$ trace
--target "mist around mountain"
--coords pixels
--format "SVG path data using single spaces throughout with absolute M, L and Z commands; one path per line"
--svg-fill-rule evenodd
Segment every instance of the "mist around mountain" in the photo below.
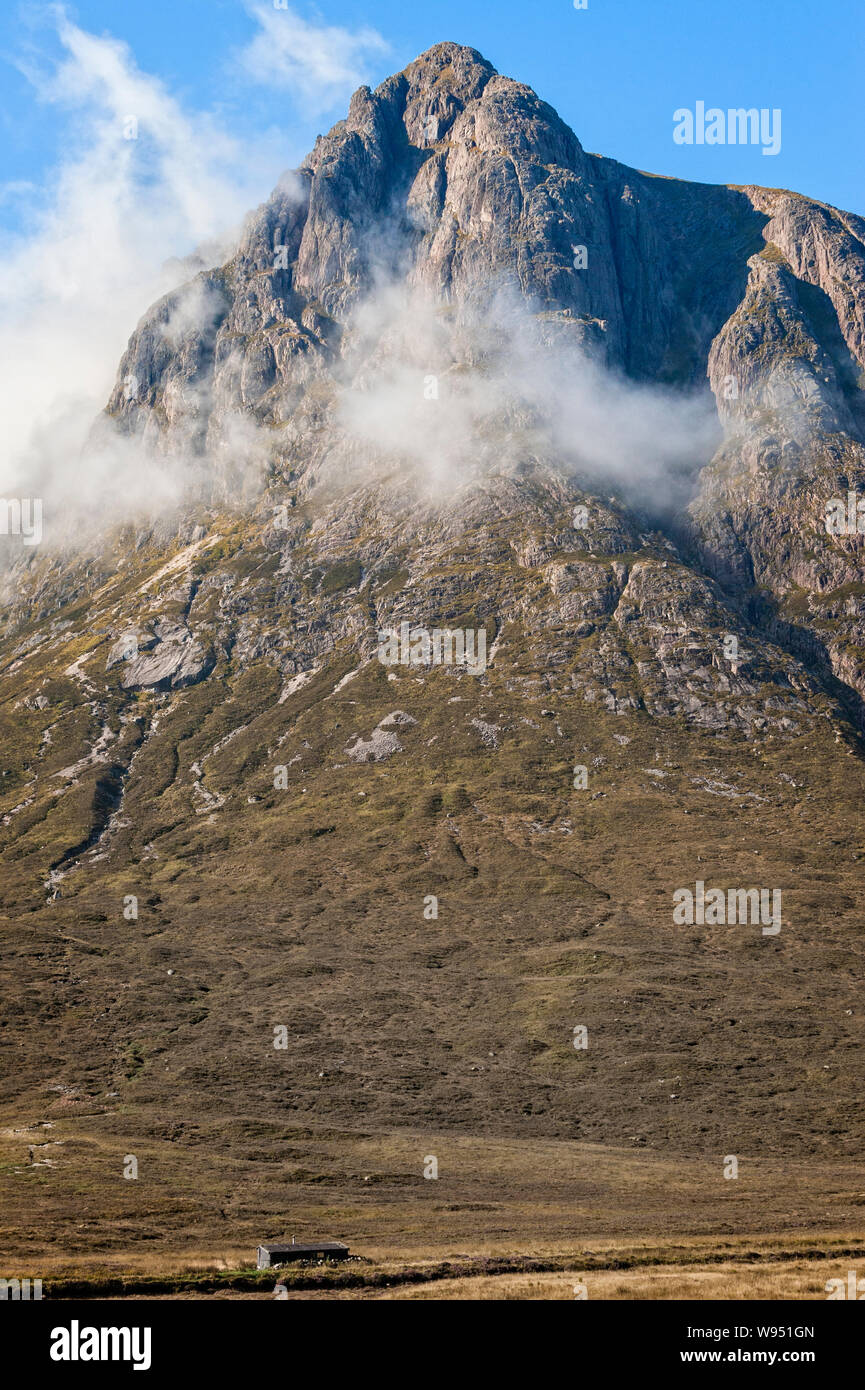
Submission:
M 661 1176 L 643 1213 L 628 1208 L 628 1231 L 847 1230 L 861 1201 L 848 1165 L 861 1150 L 861 885 L 865 648 L 864 221 L 790 190 L 684 184 L 589 154 L 544 100 L 470 49 L 443 42 L 376 88 L 356 91 L 347 114 L 247 220 L 225 259 L 205 255 L 134 327 L 109 400 L 78 457 L 47 449 L 28 481 L 43 507 L 41 544 L 10 536 L 2 579 L 1 700 L 6 1009 L 9 1225 L 34 1201 L 59 1246 L 97 1263 L 126 1251 L 244 1248 L 290 1209 L 311 1231 L 327 1219 L 401 1250 L 422 1202 L 430 1241 L 478 1241 L 486 1202 L 503 1248 L 539 1229 L 549 1238 L 616 1231 L 617 1199 L 569 1205 L 549 1153 L 571 1144 L 594 1173 L 608 1145 L 634 1181 L 633 1154 L 691 1163 L 688 1191 L 665 1212 Z M 806 1178 L 786 1209 L 767 1197 L 731 1215 L 720 1163 L 727 1154 L 790 1173 L 835 1163 L 832 1212 L 819 1216 Z M 484 1168 L 484 1144 L 515 1146 L 503 1189 Z M 452 1205 L 422 1169 L 438 1149 L 460 1192 Z M 45 1131 L 40 1171 L 20 1158 L 19 1134 Z M 126 1154 L 155 1176 L 150 1188 L 118 1180 Z

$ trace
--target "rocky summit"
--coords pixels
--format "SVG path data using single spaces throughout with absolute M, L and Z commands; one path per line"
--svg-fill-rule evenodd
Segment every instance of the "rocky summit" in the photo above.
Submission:
M 44 544 L 10 549 L 0 581 L 3 907 L 5 1220 L 13 1227 L 36 1205 L 55 1238 L 91 1255 L 148 1241 L 176 1249 L 251 1240 L 282 1211 L 405 1239 L 418 1201 L 451 1210 L 422 1163 L 470 1144 L 514 1144 L 494 1174 L 477 1162 L 452 1208 L 509 1231 L 501 1203 L 521 1201 L 539 1230 L 553 1170 L 531 1145 L 608 1146 L 669 1161 L 747 1153 L 765 1164 L 844 1159 L 861 1152 L 865 659 L 865 220 L 788 190 L 699 185 L 653 176 L 588 152 L 548 104 L 470 49 L 443 42 L 375 89 L 356 91 L 347 114 L 248 219 L 230 261 L 200 271 L 144 314 L 87 448 L 177 470 L 185 495 L 171 516 L 126 518 L 78 544 L 46 507 Z M 758 918 L 674 920 L 674 894 L 697 888 L 780 893 L 780 931 L 765 932 Z M 680 1220 L 693 1228 L 734 1229 L 730 1212 L 680 1195 Z M 831 1215 L 840 1227 L 860 1200 L 840 1181 Z M 151 1184 L 116 1181 L 130 1153 Z M 468 1241 L 474 1217 L 436 1219 Z M 592 1226 L 589 1183 L 578 1220 Z

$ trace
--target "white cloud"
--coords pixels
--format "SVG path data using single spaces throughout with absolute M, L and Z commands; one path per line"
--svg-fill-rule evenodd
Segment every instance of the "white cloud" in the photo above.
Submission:
M 156 78 L 140 71 L 125 43 L 84 32 L 61 10 L 54 11 L 62 55 L 54 63 L 39 55 L 24 68 L 39 98 L 61 112 L 61 160 L 35 198 L 24 186 L 8 191 L 25 198 L 24 231 L 4 238 L 0 251 L 0 418 L 3 422 L 4 450 L 0 462 L 0 495 L 45 495 L 46 535 L 54 515 L 76 499 L 91 514 L 115 515 L 122 502 L 164 498 L 177 488 L 171 477 L 149 478 L 129 449 L 84 470 L 79 455 L 95 418 L 106 404 L 128 336 L 148 304 L 193 273 L 181 262 L 168 259 L 205 245 L 212 264 L 223 259 L 247 210 L 269 192 L 281 169 L 277 147 L 258 140 L 253 149 L 237 141 L 209 115 L 185 109 Z
M 227 422 L 223 448 L 208 458 L 145 457 L 139 444 L 100 428 L 93 448 L 93 426 L 110 393 L 127 339 L 142 313 L 157 297 L 191 278 L 190 268 L 172 257 L 206 245 L 209 264 L 221 263 L 245 212 L 271 190 L 279 172 L 278 151 L 263 141 L 239 143 L 211 116 L 184 108 L 158 80 L 140 71 L 125 44 L 86 33 L 58 11 L 59 63 L 30 75 L 41 99 L 64 111 L 64 158 L 32 209 L 28 231 L 0 249 L 0 408 L 6 453 L 0 457 L 0 496 L 43 497 L 46 539 L 60 518 L 93 531 L 119 518 L 169 507 L 196 478 L 221 476 L 238 497 L 260 477 L 267 438 L 246 417 Z M 623 383 L 592 362 L 572 318 L 552 327 L 528 305 L 499 296 L 485 309 L 464 306 L 454 320 L 385 278 L 354 318 L 339 403 L 339 419 L 376 465 L 388 457 L 407 458 L 444 491 L 524 456 L 548 457 L 564 468 L 656 497 L 678 498 L 714 446 L 717 422 L 711 401 Z M 262 31 L 244 53 L 251 64 L 258 43 L 280 80 L 323 93 L 359 80 L 352 66 L 383 41 L 367 30 L 315 29 L 289 12 L 257 5 Z M 164 330 L 172 342 L 213 318 L 214 304 L 200 283 L 180 299 Z M 201 403 L 189 386 L 175 383 L 171 405 L 192 419 Z M 369 259 L 393 260 L 388 239 L 379 227 Z M 432 408 L 423 385 L 431 374 L 438 378 L 440 400 Z
M 534 460 L 595 487 L 617 488 L 628 502 L 658 513 L 683 504 L 691 494 L 696 472 L 712 456 L 722 437 L 714 400 L 707 388 L 690 393 L 630 381 L 602 365 L 597 348 L 588 347 L 575 318 L 553 319 L 511 290 L 491 290 L 489 301 L 451 302 L 448 315 L 421 290 L 384 282 L 354 311 L 337 416 L 350 436 L 365 445 L 365 453 L 347 452 L 352 469 L 382 470 L 407 461 L 428 484 L 432 495 L 447 496 L 463 485 Z
M 338 102 L 344 102 L 356 88 L 365 82 L 369 61 L 389 51 L 389 45 L 375 29 L 366 27 L 353 31 L 337 26 L 318 26 L 306 21 L 290 8 L 277 8 L 266 0 L 247 0 L 246 7 L 259 26 L 258 32 L 237 55 L 237 60 L 244 73 L 257 83 L 297 92 L 314 115 L 328 109 Z

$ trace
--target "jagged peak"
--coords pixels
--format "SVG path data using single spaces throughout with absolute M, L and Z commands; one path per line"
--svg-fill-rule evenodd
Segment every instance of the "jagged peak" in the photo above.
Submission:
M 478 68 L 486 75 L 486 80 L 499 74 L 493 65 L 477 50 L 454 42 L 446 41 L 434 45 L 420 55 L 402 71 L 414 86 L 431 85 L 441 82 L 442 76 L 450 69 L 455 80 L 450 89 L 456 92 L 456 84 L 465 79 L 471 84 L 477 75 Z M 467 99 L 475 93 L 466 93 Z
M 427 148 L 445 137 L 459 114 L 482 96 L 490 83 L 506 81 L 478 50 L 452 42 L 441 42 L 422 53 L 403 70 L 384 79 L 373 91 L 364 84 L 351 97 L 347 117 L 334 125 L 326 137 L 318 137 L 315 148 L 301 166 L 314 169 L 322 149 L 332 140 L 354 133 L 368 135 L 395 118 L 403 122 L 413 144 Z

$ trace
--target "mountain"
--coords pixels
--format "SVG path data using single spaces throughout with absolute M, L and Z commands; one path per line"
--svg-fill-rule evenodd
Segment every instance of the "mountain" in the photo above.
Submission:
M 648 175 L 586 151 L 549 105 L 467 48 L 445 42 L 352 103 L 348 114 L 248 220 L 234 255 L 153 305 L 133 333 L 91 447 L 163 459 L 194 483 L 178 517 L 114 526 L 96 543 L 14 551 L 3 577 L 2 703 L 5 1040 L 15 1060 L 3 1087 L 9 1225 L 35 1202 L 58 1243 L 94 1257 L 129 1248 L 200 1249 L 260 1235 L 290 1210 L 311 1231 L 323 1213 L 403 1243 L 428 1192 L 420 1160 L 431 1140 L 472 1156 L 461 1211 L 531 1190 L 531 1217 L 553 1198 L 530 1187 L 544 1142 L 643 1149 L 660 1163 L 744 1153 L 778 1166 L 853 1156 L 861 1147 L 861 918 L 865 581 L 861 534 L 829 534 L 826 506 L 864 494 L 865 222 L 787 190 L 697 185 Z M 781 892 L 782 929 L 674 921 L 674 894 L 697 885 Z M 487 645 L 485 667 L 382 662 L 380 632 L 458 630 Z M 737 1227 L 702 1177 L 675 1218 L 692 1229 Z M 510 1178 L 484 1172 L 483 1145 L 524 1145 Z M 39 1125 L 60 1145 L 37 1170 L 19 1152 Z M 130 1152 L 159 1179 L 147 1189 L 114 1181 Z M 838 1227 L 856 1215 L 845 1177 L 830 1215 Z M 767 1203 L 750 1224 L 812 1219 Z

